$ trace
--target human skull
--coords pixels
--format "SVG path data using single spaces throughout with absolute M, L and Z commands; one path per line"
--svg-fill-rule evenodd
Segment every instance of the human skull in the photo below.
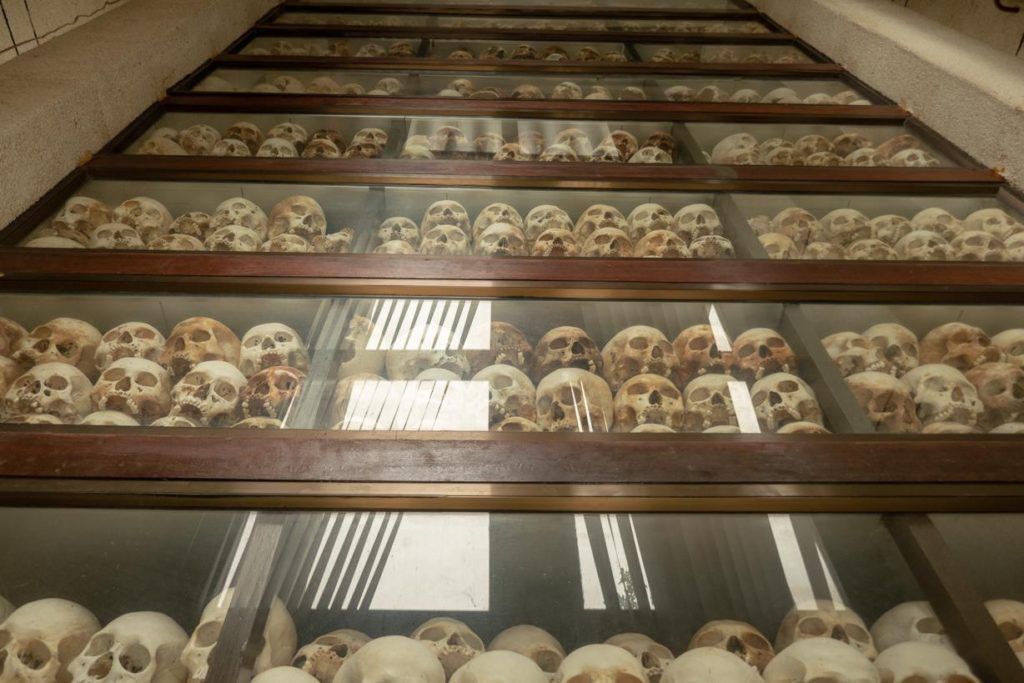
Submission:
M 601 142 L 602 146 L 610 144 L 616 148 L 620 153 L 622 159 L 628 159 L 637 151 L 639 146 L 636 137 L 627 131 L 619 129 L 606 135 Z
M 757 669 L 722 649 L 711 647 L 699 647 L 690 650 L 669 664 L 660 679 L 662 683 L 703 683 L 711 680 L 717 683 L 763 683 L 763 679 L 758 674 Z
M 871 237 L 882 241 L 894 247 L 897 242 L 912 231 L 912 224 L 908 219 L 903 216 L 894 214 L 886 214 L 870 220 L 868 224 L 871 232 Z
M 938 326 L 927 333 L 920 342 L 920 363 L 943 363 L 964 372 L 983 363 L 999 362 L 1003 360 L 1003 353 L 980 328 L 962 323 L 955 322 Z
M 298 124 L 290 122 L 284 122 L 273 127 L 267 131 L 266 138 L 286 141 L 292 144 L 295 149 L 299 152 L 304 148 L 309 138 L 307 130 L 302 126 Z
M 540 233 L 534 242 L 530 252 L 530 256 L 555 257 L 569 257 L 578 256 L 581 250 L 581 246 L 575 235 L 570 230 L 559 228 L 553 228 Z
M 485 229 L 495 224 L 502 223 L 509 224 L 521 229 L 524 227 L 523 219 L 517 210 L 509 204 L 497 202 L 489 205 L 480 211 L 475 220 L 472 227 L 472 236 L 474 240 L 478 239 Z
M 344 662 L 334 679 L 334 683 L 382 683 L 386 681 L 413 681 L 425 683 L 445 683 L 447 676 L 445 669 L 434 654 L 420 641 L 400 636 L 387 636 L 374 639 L 362 647 Z
M 262 241 L 256 231 L 240 226 L 226 226 L 213 231 L 207 238 L 203 245 L 210 251 L 250 252 L 259 250 Z
M 507 651 L 496 651 L 482 654 L 466 664 L 453 674 L 450 680 L 453 683 L 549 683 L 550 677 L 528 658 L 516 653 Z
M 846 166 L 859 167 L 876 167 L 886 165 L 887 159 L 877 149 L 870 147 L 864 147 L 854 151 L 844 157 L 842 164 Z
M 723 355 L 718 348 L 717 341 L 711 326 L 706 324 L 699 324 L 687 328 L 680 332 L 673 342 L 673 347 L 679 360 L 679 386 L 686 386 L 693 378 L 710 373 L 724 373 L 729 354 Z
M 306 145 L 301 154 L 301 158 L 317 158 L 336 159 L 341 157 L 342 152 L 338 145 L 330 139 L 322 138 L 315 138 Z
M 282 234 L 266 241 L 260 247 L 260 252 L 277 253 L 310 253 L 314 251 L 314 247 L 305 239 L 297 235 L 289 234 Z
M 916 335 L 904 326 L 894 323 L 881 323 L 872 326 L 865 331 L 863 336 L 869 340 L 873 346 L 881 350 L 883 356 L 889 364 L 895 375 L 900 376 L 919 365 L 919 343 Z
M 767 232 L 775 232 L 787 236 L 800 248 L 818 239 L 823 234 L 823 227 L 816 217 L 808 211 L 799 207 L 790 207 L 779 212 L 771 221 L 771 229 Z
M 901 380 L 910 391 L 917 405 L 917 414 L 924 426 L 934 422 L 955 422 L 969 426 L 975 426 L 982 414 L 984 407 L 973 384 L 958 370 L 948 365 L 940 364 L 923 364 L 905 374 Z
M 103 202 L 89 197 L 75 196 L 66 201 L 61 211 L 51 222 L 51 228 L 57 236 L 71 239 L 83 245 L 87 244 L 91 232 L 97 227 L 111 221 L 111 211 Z
M 473 376 L 472 381 L 488 382 L 489 388 L 489 419 L 492 427 L 511 417 L 521 417 L 532 421 L 536 421 L 536 392 L 533 383 L 524 372 L 510 365 L 496 364 L 482 369 Z
M 670 380 L 660 375 L 650 374 L 641 374 L 630 378 L 623 383 L 614 397 L 615 431 L 627 432 L 642 424 L 656 423 L 668 426 L 679 432 L 684 428 L 686 413 L 682 395 Z
M 910 220 L 914 231 L 923 230 L 930 231 L 938 234 L 948 241 L 953 239 L 963 231 L 964 227 L 960 220 L 944 209 L 936 207 L 932 207 L 919 212 Z
M 785 650 L 778 653 L 765 669 L 764 676 L 765 683 L 815 683 L 827 681 L 831 683 L 881 683 L 880 674 L 871 661 L 855 648 L 839 640 L 825 637 L 814 637 L 796 642 Z
M 854 332 L 845 331 L 832 334 L 822 339 L 822 344 L 829 355 L 839 368 L 840 372 L 844 378 L 856 373 L 867 372 L 885 372 L 891 374 L 892 367 L 884 357 L 882 348 L 873 344 L 870 340 L 863 336 Z
M 673 225 L 673 217 L 663 206 L 653 203 L 646 203 L 636 207 L 631 211 L 626 220 L 627 224 L 627 233 L 634 242 L 652 231 L 672 229 Z
M 604 204 L 596 204 L 590 206 L 580 215 L 574 227 L 574 232 L 578 238 L 585 239 L 589 237 L 597 230 L 603 228 L 614 228 L 626 232 L 628 225 L 625 217 L 617 208 Z
M 269 217 L 268 230 L 268 236 L 273 237 L 284 234 L 294 234 L 309 240 L 326 234 L 327 222 L 321 205 L 313 198 L 307 196 L 295 195 L 280 201 L 272 209 Z
M 686 650 L 691 651 L 700 648 L 716 648 L 733 654 L 747 664 L 762 672 L 775 655 L 775 651 L 766 637 L 756 628 L 748 623 L 732 620 L 714 620 L 704 625 L 695 633 Z
M 181 654 L 181 661 L 189 671 L 188 683 L 203 683 L 209 672 L 209 657 L 221 635 L 221 631 L 234 596 L 235 588 L 229 588 L 212 599 L 204 609 L 199 623 Z M 263 631 L 263 646 L 253 663 L 253 673 L 258 674 L 274 667 L 287 665 L 296 651 L 297 637 L 294 621 L 279 598 L 273 598 Z
M 485 229 L 475 240 L 474 254 L 481 256 L 527 256 L 527 239 L 520 228 L 508 223 L 501 222 L 493 224 Z
M 702 203 L 685 206 L 676 213 L 673 219 L 672 230 L 690 244 L 695 240 L 702 237 L 722 234 L 723 230 L 719 216 L 713 207 Z
M 823 424 L 822 412 L 815 395 L 809 385 L 797 376 L 783 372 L 778 372 L 767 376 L 754 383 L 750 391 L 755 411 L 762 426 L 773 432 L 791 422 L 811 422 L 817 424 Z
M 177 217 L 172 223 L 169 228 L 169 236 L 179 235 L 192 237 L 196 239 L 201 243 L 206 237 L 210 230 L 211 216 L 203 212 L 187 212 Z
M 299 649 L 292 661 L 292 665 L 311 675 L 321 683 L 331 683 L 341 666 L 361 648 L 370 642 L 371 638 L 362 632 L 350 629 L 339 629 L 317 638 L 312 642 Z
M 1003 352 L 1006 361 L 1014 363 L 1020 367 L 1024 367 L 1024 329 L 1010 329 L 996 335 L 991 340 L 993 344 Z M 2 319 L 0 319 L 0 328 L 2 328 Z M 0 347 L 2 347 L 2 340 L 0 340 Z
M 860 212 L 853 209 L 837 209 L 825 215 L 820 221 L 823 228 L 823 235 L 827 239 L 843 246 L 848 246 L 857 241 L 871 238 L 871 229 L 868 223 L 869 219 Z
M 72 249 L 83 249 L 87 247 L 71 239 L 50 235 L 49 236 L 35 237 L 28 240 L 21 245 L 26 248 Z
M 614 419 L 614 404 L 611 391 L 606 382 L 595 374 L 573 367 L 564 367 L 547 374 L 539 383 L 537 389 L 537 402 L 538 424 L 543 430 L 553 432 L 567 431 L 590 432 L 610 432 Z
M 382 244 L 391 241 L 399 240 L 407 243 L 415 247 L 419 246 L 421 238 L 420 229 L 415 222 L 408 218 L 402 217 L 390 217 L 382 222 L 378 228 L 377 233 L 377 238 Z
M 413 631 L 410 637 L 422 643 L 433 653 L 444 668 L 445 676 L 450 678 L 454 672 L 471 660 L 485 651 L 484 643 L 464 622 L 448 617 L 438 617 L 426 621 Z
M 1006 260 L 1018 262 L 1024 261 L 1024 232 L 1013 235 L 1005 241 L 1006 250 Z
M 220 133 L 215 129 L 210 126 L 203 124 L 196 124 L 180 131 L 177 141 L 182 148 L 190 155 L 210 155 L 214 146 L 221 138 Z
M 440 126 L 431 133 L 428 137 L 427 146 L 432 152 L 441 153 L 448 153 L 464 151 L 469 147 L 469 140 L 465 134 L 460 128 L 453 126 Z
M 687 258 L 692 255 L 683 238 L 669 230 L 656 230 L 646 234 L 635 244 L 633 256 L 647 258 Z
M 815 609 L 802 609 L 795 607 L 786 615 L 780 625 L 775 644 L 775 650 L 781 653 L 793 643 L 807 639 L 827 638 L 848 644 L 869 659 L 874 659 L 878 654 L 869 632 L 863 620 L 857 613 L 850 609 L 827 600 L 817 600 Z
M 678 361 L 671 343 L 659 329 L 650 326 L 636 325 L 622 330 L 610 339 L 601 352 L 603 375 L 613 392 L 617 392 L 631 377 L 643 374 L 652 374 L 670 378 L 675 377 L 678 371 Z
M 684 395 L 687 428 L 691 431 L 702 431 L 719 426 L 736 425 L 737 421 L 728 383 L 735 381 L 731 376 L 717 373 L 702 374 L 688 382 L 685 387 Z
M 822 242 L 821 241 L 808 243 L 802 254 L 801 258 L 807 260 L 843 260 L 846 256 L 846 252 L 841 246 L 828 242 Z
M 577 84 L 569 81 L 565 81 L 556 85 L 552 90 L 551 99 L 558 100 L 578 100 L 583 98 L 583 89 Z
M 668 648 L 658 643 L 648 636 L 638 633 L 622 633 L 608 638 L 605 643 L 623 648 L 632 654 L 639 660 L 644 669 L 650 683 L 659 683 L 662 679 L 663 672 L 675 657 Z
M 241 391 L 246 385 L 246 378 L 235 366 L 223 361 L 213 360 L 200 362 L 173 387 L 171 395 L 172 404 L 171 415 L 187 417 L 205 426 L 221 427 L 233 424 L 239 404 Z
M 675 85 L 664 90 L 665 99 L 669 101 L 682 102 L 690 102 L 695 100 L 695 92 L 692 88 L 682 85 Z
M 593 644 L 584 646 L 570 653 L 563 661 L 553 679 L 553 683 L 648 683 L 648 678 L 639 660 L 628 651 L 618 646 L 606 644 Z
M 980 399 L 984 407 L 984 411 L 977 424 L 981 429 L 988 430 L 1004 423 L 1019 421 L 1024 415 L 1024 369 L 1013 363 L 1003 362 L 992 362 L 979 365 L 967 371 L 965 376 L 976 388 Z
M 60 317 L 51 320 L 34 328 L 18 340 L 11 354 L 12 359 L 24 366 L 48 363 L 64 363 L 75 367 L 92 380 L 98 375 L 95 354 L 103 338 L 97 329 L 85 321 L 72 318 Z
M 927 601 L 910 601 L 895 606 L 881 615 L 871 627 L 872 638 L 878 650 L 884 652 L 893 646 L 906 642 L 921 642 L 939 645 L 948 648 L 952 647 L 943 627 Z
M 629 257 L 633 255 L 633 246 L 628 236 L 624 231 L 614 228 L 600 228 L 591 234 L 584 242 L 581 255 L 585 257 Z
M 8 318 L 0 317 L 0 356 L 9 356 L 13 357 L 14 352 L 17 347 L 19 341 L 29 333 L 17 322 Z
M 153 427 L 164 427 L 168 428 L 189 427 L 195 428 L 200 426 L 198 423 L 191 419 L 180 416 L 165 416 L 155 421 L 148 426 Z
M 477 350 L 467 350 L 466 355 L 470 362 L 473 374 L 489 366 L 497 364 L 508 365 L 528 373 L 533 365 L 533 347 L 520 329 L 506 322 L 494 321 L 490 325 L 490 338 L 488 348 Z
M 579 161 L 579 158 L 572 148 L 565 144 L 553 144 L 545 148 L 539 157 L 539 161 L 548 162 L 572 162 Z
M 73 679 L 69 668 L 76 656 L 100 627 L 96 617 L 83 606 L 66 600 L 51 598 L 28 603 L 10 613 L 0 625 L 0 680 L 12 683 L 64 683 Z
M 937 167 L 942 164 L 935 156 L 924 150 L 914 148 L 901 151 L 891 156 L 888 161 L 889 165 L 895 167 Z
M 488 647 L 488 652 L 499 651 L 510 651 L 526 657 L 533 661 L 541 670 L 550 676 L 555 673 L 565 657 L 565 651 L 557 639 L 547 631 L 538 627 L 530 625 L 519 625 L 508 628 L 500 633 L 493 639 Z
M 910 433 L 919 432 L 921 428 L 913 398 L 907 386 L 889 374 L 878 372 L 864 372 L 851 375 L 845 379 L 858 403 L 878 432 L 887 433 Z
M 541 432 L 540 427 L 534 422 L 523 418 L 513 417 L 505 420 L 493 428 L 493 431 L 504 432 Z
M 220 203 L 210 218 L 209 229 L 216 229 L 229 226 L 239 226 L 251 229 L 255 232 L 261 241 L 267 238 L 268 218 L 261 208 L 251 201 L 242 197 L 234 197 Z
M 591 162 L 608 163 L 618 163 L 626 160 L 618 149 L 612 144 L 603 143 L 595 148 L 589 159 Z
M 996 623 L 1012 650 L 1019 653 L 1024 652 L 1024 603 L 1017 601 L 1005 599 L 986 600 L 985 606 L 992 618 Z
M 790 260 L 800 258 L 801 254 L 798 245 L 790 238 L 780 233 L 770 232 L 759 236 L 758 239 L 769 258 L 779 260 Z
M 421 221 L 420 228 L 422 233 L 426 234 L 431 228 L 442 225 L 455 226 L 467 234 L 471 232 L 471 225 L 467 211 L 460 203 L 452 200 L 441 200 L 435 202 L 428 207 Z
M 139 196 L 125 201 L 113 210 L 113 221 L 135 229 L 143 241 L 147 242 L 154 238 L 167 233 L 174 218 L 165 206 L 160 202 L 152 198 Z
M 711 157 L 712 163 L 727 163 L 726 159 L 733 153 L 740 150 L 752 150 L 756 148 L 758 144 L 758 140 L 753 136 L 748 133 L 741 132 L 730 135 L 718 142 L 712 150 Z
M 694 96 L 693 100 L 700 102 L 723 102 L 730 100 L 730 95 L 724 90 L 716 85 L 709 85 L 699 89 Z
M 628 163 L 655 164 L 667 164 L 672 163 L 672 155 L 668 152 L 658 147 L 650 146 L 645 146 L 640 149 L 628 159 Z
M 297 158 L 299 153 L 294 143 L 289 140 L 273 137 L 268 137 L 261 145 L 257 151 L 255 156 L 269 158 Z
M 739 379 L 750 382 L 760 379 L 771 373 L 791 373 L 797 370 L 797 358 L 791 347 L 777 331 L 767 328 L 752 328 L 739 335 L 733 342 L 733 351 L 729 358 L 730 374 Z
M 131 426 L 136 427 L 141 425 L 138 420 L 123 413 L 116 411 L 108 410 L 106 411 L 95 411 L 84 418 L 77 424 L 89 426 Z
M 1002 240 L 988 232 L 976 230 L 966 230 L 954 238 L 950 243 L 955 258 L 964 261 L 1003 261 L 1006 254 L 1006 247 Z
M 461 380 L 470 375 L 470 365 L 468 359 L 463 351 L 451 348 L 443 348 L 444 340 L 448 336 L 449 331 L 428 323 L 410 330 L 410 336 L 417 336 L 423 339 L 418 350 L 407 350 L 391 349 L 386 352 L 385 362 L 388 378 L 393 381 L 398 380 L 412 380 L 425 370 L 433 368 L 445 369 L 455 373 Z
M 534 381 L 538 382 L 552 372 L 561 368 L 579 368 L 598 375 L 602 374 L 603 364 L 602 357 L 596 344 L 584 330 L 570 326 L 555 327 L 543 335 L 536 345 L 532 375 Z
M 5 418 L 33 415 L 51 415 L 66 424 L 76 423 L 91 411 L 90 392 L 92 385 L 87 376 L 72 365 L 60 362 L 44 362 L 33 367 L 10 383 L 3 400 L 2 413 Z
M 107 223 L 97 227 L 91 234 L 87 247 L 91 249 L 145 249 L 145 244 L 138 231 L 127 225 L 120 223 Z
M 250 377 L 240 393 L 239 406 L 240 415 L 244 418 L 270 418 L 282 420 L 286 419 L 298 396 L 306 377 L 304 373 L 294 368 L 285 366 L 275 366 L 261 370 Z
M 492 158 L 495 161 L 527 161 L 531 159 L 531 154 L 527 153 L 519 143 L 506 143 L 496 152 Z
M 979 230 L 984 231 L 1001 240 L 1005 240 L 1016 233 L 1024 232 L 1024 225 L 999 208 L 990 208 L 976 211 L 967 216 L 963 222 L 963 227 L 967 230 Z
M 469 238 L 463 230 L 453 225 L 442 225 L 425 229 L 420 247 L 420 253 L 430 255 L 445 255 L 449 256 L 470 255 Z
M 171 380 L 166 370 L 155 362 L 143 358 L 125 357 L 111 363 L 101 374 L 92 391 L 92 400 L 96 410 L 102 411 L 111 410 L 121 412 L 134 418 L 144 425 L 168 414 L 171 404 Z
M 241 344 L 237 336 L 225 325 L 211 318 L 203 317 L 193 317 L 182 321 L 173 328 L 162 353 L 159 358 L 159 363 L 167 369 L 173 381 L 178 381 L 200 362 L 215 360 L 225 361 L 233 365 L 238 365 Z
M 273 667 L 255 676 L 251 679 L 251 683 L 316 683 L 317 679 L 309 674 L 293 666 L 280 666 Z M 239 428 L 250 421 L 243 421 L 233 426 Z M 272 428 L 270 427 L 256 427 L 249 425 L 252 428 Z
M 891 681 L 895 683 L 917 683 L 922 680 L 937 683 L 980 683 L 979 679 L 974 676 L 968 664 L 949 648 L 926 642 L 904 642 L 885 650 L 878 658 L 875 663 L 883 681 Z
M 935 232 L 924 230 L 914 230 L 907 234 L 896 243 L 895 250 L 898 257 L 902 260 L 925 261 L 939 261 L 951 259 L 953 254 L 952 248 L 942 236 Z
M 870 140 L 864 136 L 858 133 L 847 133 L 836 136 L 832 141 L 835 153 L 841 157 L 845 158 L 856 151 L 867 148 L 872 148 L 872 144 Z M 886 157 L 879 157 L 883 159 Z
M 536 206 L 528 212 L 525 221 L 525 236 L 530 242 L 534 242 L 542 232 L 553 229 L 573 230 L 574 225 L 567 212 L 559 207 L 548 204 Z
M 224 134 L 224 139 L 235 139 L 245 143 L 251 154 L 256 154 L 264 139 L 264 135 L 259 127 L 252 123 L 244 121 L 234 123 L 232 126 L 227 128 Z
M 803 165 L 815 167 L 837 167 L 843 165 L 844 160 L 833 152 L 819 152 L 808 155 L 804 159 Z
M 237 365 L 246 377 L 250 377 L 262 370 L 279 365 L 289 366 L 303 372 L 307 372 L 309 365 L 309 354 L 301 337 L 292 327 L 279 323 L 266 323 L 254 327 L 247 331 L 241 341 L 240 361 Z
M 188 641 L 188 635 L 172 618 L 158 612 L 133 612 L 116 618 L 92 637 L 81 653 L 68 667 L 72 683 L 184 683 L 187 673 L 179 661 L 180 653 Z
M 165 155 L 184 156 L 188 154 L 174 139 L 163 137 L 151 137 L 145 141 L 132 153 L 142 155 Z

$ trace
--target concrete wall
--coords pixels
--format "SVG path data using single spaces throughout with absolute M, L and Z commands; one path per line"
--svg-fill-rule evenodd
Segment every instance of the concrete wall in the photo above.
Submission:
M 1015 188 L 1024 190 L 1024 71 L 1019 60 L 888 0 L 750 0 L 754 5 L 883 93 L 903 105 L 930 126 L 988 166 L 1001 171 Z
M 91 20 L 129 0 L 0 0 L 0 63 L 5 62 Z
M 224 49 L 278 2 L 269 0 L 132 0 L 0 67 L 0 226 L 6 225 L 58 181 L 93 154 L 151 104 L 163 96 L 167 88 Z
M 1001 0 L 1002 4 L 1015 12 L 999 9 L 994 0 L 891 0 L 891 2 L 901 5 L 979 40 L 1004 53 L 1012 54 L 1024 60 L 1024 0 Z

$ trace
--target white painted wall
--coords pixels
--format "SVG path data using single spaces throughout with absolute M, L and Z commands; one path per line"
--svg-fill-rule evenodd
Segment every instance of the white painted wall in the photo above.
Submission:
M 1005 7 L 1017 10 L 1016 12 L 1000 10 L 994 0 L 890 0 L 895 4 L 908 8 L 918 13 L 964 33 L 987 44 L 1001 52 L 1012 54 L 1024 60 L 1024 0 L 1000 0 Z
M 5 62 L 85 23 L 130 0 L 0 0 L 0 63 Z

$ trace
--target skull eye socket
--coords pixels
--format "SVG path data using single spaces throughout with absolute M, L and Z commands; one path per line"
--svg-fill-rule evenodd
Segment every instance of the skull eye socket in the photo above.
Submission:
M 512 378 L 506 375 L 499 375 L 494 377 L 491 383 L 494 388 L 500 389 L 504 389 L 512 386 L 513 382 Z
M 222 627 L 222 623 L 218 621 L 212 621 L 201 625 L 197 630 L 195 634 L 195 644 L 199 647 L 205 648 L 212 647 L 218 641 Z
M 24 645 L 17 654 L 19 661 L 28 668 L 35 670 L 39 670 L 45 667 L 50 660 L 52 655 L 46 644 L 37 639 L 33 639 Z
M 217 381 L 214 385 L 213 390 L 216 395 L 221 398 L 228 401 L 233 401 L 237 396 L 237 390 L 233 385 L 225 381 Z
M 121 332 L 116 328 L 107 333 L 103 338 L 104 341 L 109 342 L 115 341 Z
M 797 383 L 791 380 L 784 380 L 777 385 L 776 389 L 783 393 L 792 393 L 798 391 L 800 387 Z
M 635 396 L 644 394 L 649 393 L 649 389 L 645 384 L 641 383 L 637 383 L 630 386 L 627 391 L 627 394 Z
M 754 649 L 761 650 L 770 650 L 771 647 L 767 640 L 758 634 L 751 632 L 744 632 L 739 638 L 748 646 Z
M 782 348 L 786 346 L 786 341 L 778 337 L 771 337 L 766 341 L 766 345 L 770 348 Z
M 147 328 L 140 328 L 134 331 L 134 335 L 140 339 L 144 339 L 147 340 L 155 338 L 155 334 L 154 331 Z
M 768 396 L 768 392 L 763 391 L 759 391 L 752 397 L 752 401 L 755 406 L 762 404 L 766 400 Z
M 1017 624 L 1011 621 L 1007 621 L 999 624 L 999 628 L 1003 635 L 1007 641 L 1014 641 L 1024 636 L 1024 629 Z
M 292 336 L 287 333 L 282 331 L 277 333 L 274 338 L 278 343 L 286 343 L 292 341 Z
M 699 636 L 694 644 L 698 647 L 709 647 L 714 646 L 721 642 L 725 639 L 725 634 L 716 629 L 710 629 Z
M 802 635 L 810 637 L 817 636 L 824 636 L 828 630 L 827 626 L 823 620 L 818 617 L 809 617 L 799 621 L 798 630 Z
M 569 345 L 569 339 L 561 337 L 554 340 L 549 344 L 549 348 L 552 349 L 559 350 L 567 348 Z
M 753 344 L 748 344 L 743 345 L 737 352 L 737 355 L 742 358 L 744 358 L 751 355 L 755 352 L 756 348 Z
M 193 342 L 201 343 L 208 341 L 211 337 L 210 333 L 205 330 L 194 330 L 188 338 Z
M 703 351 L 709 347 L 708 339 L 704 337 L 697 337 L 688 342 L 687 348 L 693 351 Z
M 711 394 L 710 390 L 704 387 L 700 387 L 692 392 L 689 396 L 689 400 L 694 401 L 701 402 L 705 401 L 710 398 Z M 718 631 L 711 631 L 716 633 Z
M 149 665 L 151 661 L 150 654 L 146 648 L 139 643 L 134 643 L 124 650 L 119 657 L 119 662 L 124 669 L 132 673 L 139 673 L 145 670 Z
M 148 372 L 140 372 L 135 378 L 136 383 L 142 386 L 149 387 L 153 387 L 159 384 L 158 378 L 154 375 Z
M 115 382 L 121 380 L 125 375 L 125 371 L 120 368 L 114 368 L 109 370 L 103 374 L 102 379 L 107 382 Z
M 640 337 L 632 337 L 628 342 L 629 347 L 635 350 L 641 351 L 649 347 L 649 342 L 646 338 Z
M 870 636 L 866 630 L 859 625 L 854 623 L 845 623 L 843 626 L 848 636 L 852 639 L 859 642 L 866 643 L 870 642 Z
M 97 634 L 89 643 L 84 653 L 86 656 L 98 656 L 107 652 L 113 647 L 113 636 L 109 634 Z
M 58 375 L 54 375 L 47 379 L 44 383 L 48 388 L 59 391 L 65 389 L 69 386 L 69 382 L 63 377 Z
M 425 629 L 420 633 L 419 640 L 439 641 L 443 641 L 447 639 L 448 635 L 445 629 L 439 626 L 432 626 Z

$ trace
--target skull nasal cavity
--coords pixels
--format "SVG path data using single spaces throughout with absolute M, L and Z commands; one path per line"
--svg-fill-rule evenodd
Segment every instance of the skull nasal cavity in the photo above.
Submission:
M 92 663 L 88 670 L 88 676 L 92 678 L 101 679 L 109 675 L 113 662 L 113 657 L 112 653 L 108 652 Z
M 846 632 L 842 627 L 837 625 L 832 630 L 830 637 L 833 639 L 849 643 L 849 638 Z
M 725 649 L 734 654 L 742 654 L 746 652 L 746 648 L 737 636 L 730 636 L 727 642 Z

